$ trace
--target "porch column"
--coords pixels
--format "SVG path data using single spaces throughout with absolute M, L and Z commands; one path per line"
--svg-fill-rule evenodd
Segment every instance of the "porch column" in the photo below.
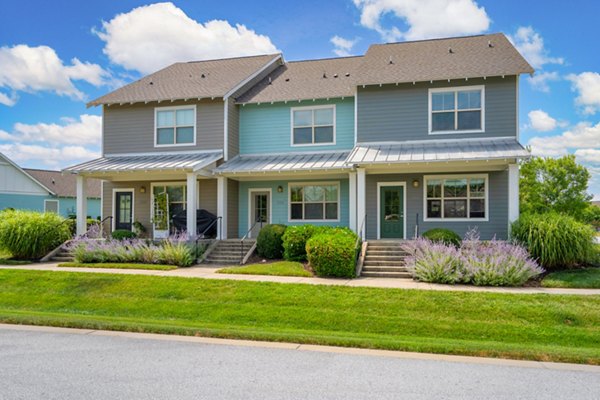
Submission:
M 187 174 L 187 206 L 186 204 L 187 213 L 186 218 L 187 216 L 187 232 L 190 239 L 195 237 L 198 234 L 197 229 L 196 212 L 197 208 L 198 186 L 197 175 L 192 172 Z
M 509 229 L 511 223 L 515 221 L 519 218 L 519 169 L 518 164 L 508 164 L 508 209 Z
M 357 185 L 356 183 L 357 190 L 356 211 L 356 217 L 357 229 L 361 230 L 361 225 L 364 221 L 362 232 L 362 240 L 366 240 L 366 223 L 365 219 L 366 213 L 366 173 L 364 168 L 357 168 Z
M 86 183 L 87 179 L 83 176 L 79 175 L 76 178 L 76 233 L 78 236 L 87 233 L 87 202 Z
M 217 226 L 217 237 L 223 239 L 227 239 L 227 196 L 228 182 L 226 177 L 217 177 L 217 216 L 222 217 L 221 222 Z
M 357 196 L 356 189 L 356 172 L 349 172 L 349 228 L 353 231 L 357 233 L 358 227 L 357 228 L 356 215 Z

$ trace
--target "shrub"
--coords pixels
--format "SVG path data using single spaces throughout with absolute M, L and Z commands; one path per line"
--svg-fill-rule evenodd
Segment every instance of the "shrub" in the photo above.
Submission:
M 287 228 L 283 237 L 283 247 L 284 251 L 283 256 L 285 260 L 292 261 L 306 261 L 306 242 L 313 236 L 316 227 L 313 225 L 305 225 L 291 226 Z
M 426 238 L 420 238 L 413 241 L 406 242 L 402 248 L 411 255 L 405 259 L 407 269 L 412 275 L 414 279 L 425 282 L 453 284 L 461 281 L 463 276 L 459 250 L 452 245 L 432 241 Z
M 341 234 L 322 233 L 315 235 L 309 239 L 306 245 L 307 258 L 310 264 L 317 276 L 330 277 L 341 277 L 350 278 L 355 277 L 355 240 L 351 235 Z
M 186 243 L 187 238 L 177 236 L 179 237 L 171 237 L 163 242 L 157 253 L 159 263 L 162 263 L 172 265 L 176 265 L 180 267 L 190 267 L 194 262 L 194 252 L 191 246 Z
M 451 230 L 442 228 L 435 228 L 427 231 L 422 234 L 423 237 L 437 243 L 442 243 L 448 245 L 453 245 L 457 247 L 461 245 L 461 237 L 455 232 Z
M 546 269 L 572 268 L 586 263 L 592 257 L 595 233 L 591 227 L 568 216 L 555 213 L 548 213 L 544 214 L 524 214 L 512 225 L 511 234 L 514 240 L 526 247 L 532 257 L 536 259 Z
M 37 259 L 42 257 L 50 251 L 71 237 L 69 228 L 64 218 L 54 213 L 42 213 L 30 211 L 18 210 L 5 210 L 0 213 L 0 246 L 12 254 L 12 257 L 16 259 Z
M 282 238 L 286 230 L 286 226 L 278 224 L 268 224 L 262 228 L 257 238 L 257 253 L 262 257 L 269 259 L 278 259 L 282 257 L 283 251 L 283 243 Z
M 132 239 L 137 237 L 137 236 L 134 232 L 124 229 L 120 229 L 112 232 L 111 235 L 112 239 L 117 240 Z

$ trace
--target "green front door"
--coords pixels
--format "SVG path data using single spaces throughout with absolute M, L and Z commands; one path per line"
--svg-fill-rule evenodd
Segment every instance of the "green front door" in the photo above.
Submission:
M 380 186 L 380 238 L 404 238 L 404 216 L 403 212 L 404 208 L 404 186 Z

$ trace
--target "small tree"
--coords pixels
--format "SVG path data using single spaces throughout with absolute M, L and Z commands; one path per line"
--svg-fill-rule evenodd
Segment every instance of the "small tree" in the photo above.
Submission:
M 549 158 L 533 157 L 521 165 L 520 194 L 520 203 L 522 212 L 542 213 L 552 211 L 567 214 L 579 219 L 583 218 L 585 210 L 589 207 L 592 196 L 587 193 L 588 183 L 591 176 L 589 172 L 584 166 L 577 164 L 574 155 L 569 155 L 559 158 Z

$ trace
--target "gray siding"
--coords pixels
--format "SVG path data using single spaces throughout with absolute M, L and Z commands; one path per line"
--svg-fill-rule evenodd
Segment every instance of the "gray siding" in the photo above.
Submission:
M 235 100 L 231 99 L 228 102 L 228 158 L 229 160 L 239 154 L 239 106 L 235 104 Z
M 217 179 L 200 179 L 198 185 L 199 183 L 199 209 L 204 209 L 210 212 L 215 215 L 217 215 Z
M 456 138 L 502 137 L 516 136 L 517 130 L 516 121 L 517 81 L 515 76 L 508 76 L 504 78 L 498 77 L 483 79 L 458 80 L 431 83 L 423 82 L 415 84 L 385 85 L 381 87 L 373 86 L 358 89 L 358 142 L 396 141 L 413 140 L 434 140 Z M 428 134 L 428 89 L 471 85 L 485 85 L 485 133 L 432 135 Z
M 432 228 L 443 228 L 450 229 L 456 232 L 462 237 L 471 228 L 477 227 L 482 239 L 489 240 L 495 236 L 499 239 L 506 239 L 508 235 L 508 171 L 486 172 L 489 176 L 489 221 L 485 222 L 478 221 L 468 222 L 423 222 L 423 174 L 398 174 L 366 175 L 367 239 L 377 239 L 377 182 L 406 182 L 406 238 L 413 238 L 417 214 L 419 219 L 419 228 L 420 234 Z M 412 187 L 412 182 L 416 178 L 420 183 L 419 189 Z M 469 172 L 464 175 L 475 174 L 475 172 Z M 462 173 L 454 173 L 451 175 L 459 175 Z
M 154 112 L 157 104 L 112 106 L 108 107 L 104 106 L 103 129 L 103 154 L 136 153 L 222 149 L 224 132 L 224 108 L 222 98 L 214 100 L 204 100 L 197 102 L 167 102 L 157 105 L 162 107 L 196 104 L 197 108 L 196 146 L 154 147 Z

